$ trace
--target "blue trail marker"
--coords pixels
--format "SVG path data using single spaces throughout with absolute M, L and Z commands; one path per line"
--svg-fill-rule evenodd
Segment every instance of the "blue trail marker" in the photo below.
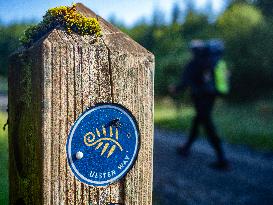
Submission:
M 137 123 L 134 117 L 129 110 L 122 106 L 117 104 L 99 104 L 82 113 L 71 128 L 67 141 L 66 150 L 67 148 L 67 160 L 72 171 L 78 180 L 89 185 L 96 186 L 105 186 L 123 178 L 133 165 L 138 153 L 139 145 L 139 131 Z

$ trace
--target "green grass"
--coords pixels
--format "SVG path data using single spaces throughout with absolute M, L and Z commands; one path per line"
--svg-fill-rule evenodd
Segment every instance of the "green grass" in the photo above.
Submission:
M 247 145 L 255 149 L 268 150 L 273 151 L 273 102 L 263 101 L 259 101 L 251 104 L 229 105 L 218 101 L 215 106 L 214 119 L 217 126 L 217 129 L 222 137 L 227 141 L 231 143 Z M 179 108 L 176 108 L 170 99 L 169 101 L 164 100 L 156 104 L 155 109 L 155 125 L 162 128 L 181 131 L 187 133 L 191 124 L 191 120 L 195 113 L 192 107 L 188 105 L 183 105 Z
M 7 93 L 8 89 L 8 87 L 7 78 L 5 78 L 1 76 L 0 77 L 0 93 Z
M 3 205 L 8 204 L 8 145 L 7 130 L 5 131 L 3 131 L 3 126 L 6 122 L 7 118 L 7 114 L 3 113 L 0 112 L 0 204 Z

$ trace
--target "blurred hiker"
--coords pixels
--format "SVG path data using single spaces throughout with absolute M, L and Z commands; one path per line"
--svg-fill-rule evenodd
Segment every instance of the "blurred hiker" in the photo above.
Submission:
M 218 40 L 211 40 L 207 42 L 199 40 L 192 41 L 190 46 L 193 56 L 192 60 L 187 65 L 182 75 L 180 83 L 176 86 L 171 86 L 169 89 L 171 93 L 176 94 L 179 92 L 183 92 L 188 86 L 191 91 L 191 95 L 196 114 L 192 122 L 192 126 L 186 143 L 178 148 L 179 153 L 184 156 L 188 156 L 192 145 L 198 136 L 198 129 L 200 125 L 204 126 L 208 139 L 215 151 L 217 156 L 217 161 L 209 165 L 213 168 L 220 169 L 228 169 L 228 163 L 226 159 L 221 145 L 221 141 L 216 131 L 212 118 L 212 113 L 215 100 L 217 96 L 225 94 L 229 91 L 229 88 L 227 80 L 227 70 L 226 63 L 221 59 L 224 49 L 224 45 L 222 41 Z

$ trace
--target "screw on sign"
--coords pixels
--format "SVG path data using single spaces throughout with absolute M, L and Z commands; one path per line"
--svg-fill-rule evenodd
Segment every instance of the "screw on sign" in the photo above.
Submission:
M 70 7 L 60 7 L 49 9 L 41 23 L 27 31 L 23 41 L 24 47 L 10 57 L 9 82 L 9 190 L 10 204 L 39 204 L 43 205 L 80 204 L 106 205 L 110 204 L 143 205 L 152 205 L 153 105 L 154 55 L 148 51 L 118 29 L 90 10 L 82 4 L 76 4 Z

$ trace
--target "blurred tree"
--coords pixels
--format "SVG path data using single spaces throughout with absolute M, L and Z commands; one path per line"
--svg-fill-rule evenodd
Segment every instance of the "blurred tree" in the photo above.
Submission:
M 262 11 L 265 16 L 269 17 L 273 17 L 273 1 L 271 0 L 255 0 L 255 5 L 257 5 Z
M 12 24 L 7 26 L 1 25 L 0 26 L 0 75 L 5 76 L 7 76 L 8 70 L 8 56 L 18 48 L 20 44 L 19 39 L 28 25 L 24 23 L 20 24 Z
M 155 31 L 155 37 L 156 45 L 155 49 L 156 61 L 156 66 L 155 87 L 155 92 L 157 96 L 168 95 L 168 87 L 170 84 L 178 82 L 183 67 L 188 60 L 189 56 L 190 56 L 187 47 L 187 43 L 180 34 L 179 29 L 180 31 L 180 26 L 175 26 L 169 27 L 165 26 L 165 27 Z
M 173 5 L 171 16 L 171 19 L 172 25 L 177 24 L 179 23 L 181 15 L 181 13 L 179 5 L 176 3 Z
M 227 0 L 230 4 L 224 13 L 215 21 L 210 20 L 211 14 L 211 6 L 207 6 L 203 13 L 198 10 L 192 0 L 185 0 L 186 4 L 186 9 L 182 12 L 178 5 L 174 3 L 171 14 L 171 23 L 166 23 L 164 13 L 156 7 L 153 14 L 151 21 L 141 20 L 131 28 L 127 27 L 113 16 L 110 19 L 111 22 L 127 33 L 139 43 L 155 54 L 156 58 L 155 92 L 156 96 L 161 96 L 168 95 L 168 85 L 178 82 L 184 66 L 191 57 L 188 47 L 188 43 L 193 39 L 225 38 L 226 44 L 226 57 L 232 69 L 233 75 L 232 81 L 233 89 L 232 96 L 242 99 L 243 95 L 248 100 L 251 96 L 257 96 L 264 93 L 273 88 L 273 60 L 272 56 L 273 34 L 273 20 L 272 3 L 268 0 Z M 7 63 L 8 55 L 16 49 L 19 45 L 19 39 L 27 25 L 23 23 L 4 26 L 0 24 L 0 75 L 7 75 Z
M 228 4 L 230 8 L 231 7 L 236 4 L 245 4 L 254 5 L 255 7 L 255 3 L 260 0 L 226 0 L 227 2 L 227 6 Z
M 225 11 L 223 15 L 219 17 L 218 22 L 218 26 L 225 38 L 237 38 L 238 36 L 247 34 L 250 32 L 261 23 L 263 22 L 263 16 L 260 10 L 259 10 L 253 6 L 246 4 L 235 4 L 227 10 Z
M 157 7 L 156 6 L 153 12 L 152 19 L 152 26 L 154 27 L 158 27 L 165 24 L 165 19 L 164 12 L 163 12 Z
M 195 9 L 195 2 L 191 0 L 185 0 L 186 10 L 187 11 L 194 11 Z
M 188 49 L 188 43 L 193 39 L 225 38 L 226 44 L 226 57 L 232 70 L 232 95 L 238 99 L 243 99 L 248 100 L 265 94 L 273 88 L 273 60 L 271 52 L 273 43 L 273 20 L 268 19 L 263 17 L 262 10 L 255 6 L 258 2 L 264 0 L 230 0 L 230 4 L 225 11 L 216 21 L 209 21 L 209 13 L 201 13 L 196 10 L 192 1 L 187 1 L 187 5 L 186 14 L 183 22 L 178 20 L 180 15 L 178 6 L 174 4 L 171 19 L 171 24 L 167 25 L 164 21 L 164 16 L 158 12 L 154 12 L 153 20 L 151 24 L 143 22 L 128 30 L 129 34 L 142 45 L 150 50 L 155 54 L 156 58 L 155 92 L 156 96 L 163 96 L 168 94 L 167 88 L 169 84 L 176 83 L 179 79 L 184 66 L 188 61 L 191 55 Z
M 128 31 L 131 36 L 142 45 L 154 53 L 156 57 L 155 92 L 156 96 L 161 96 L 168 95 L 168 86 L 173 83 L 177 83 L 180 79 L 181 74 L 184 66 L 188 61 L 191 56 L 188 47 L 188 42 L 194 38 L 207 38 L 211 37 L 215 30 L 213 25 L 208 23 L 208 15 L 197 13 L 193 10 L 188 11 L 185 19 L 183 23 L 179 20 L 181 15 L 178 4 L 174 4 L 171 18 L 172 20 L 170 25 L 166 25 L 164 21 L 164 17 L 158 9 L 155 9 L 152 20 L 152 24 L 140 23 Z M 194 8 L 190 6 L 189 9 Z
M 230 5 L 230 7 L 234 5 L 235 4 L 244 3 L 248 4 L 252 4 L 252 5 L 257 7 L 260 8 L 263 14 L 268 17 L 273 17 L 273 1 L 271 0 L 226 0 L 228 1 L 228 5 Z
M 153 52 L 154 52 L 155 46 L 155 41 L 154 34 L 156 27 L 154 26 L 149 25 L 143 22 L 139 24 L 134 26 L 132 29 L 128 29 L 127 33 L 135 40 L 139 43 L 144 47 Z
M 220 32 L 226 41 L 227 50 L 226 55 L 231 65 L 233 74 L 232 81 L 233 88 L 232 95 L 239 98 L 240 100 L 245 99 L 255 98 L 266 93 L 266 91 L 270 90 L 273 85 L 273 78 L 269 77 L 273 75 L 271 55 L 270 51 L 273 44 L 272 33 L 272 25 L 266 22 L 260 10 L 252 5 L 239 3 L 241 4 L 235 4 L 225 11 L 223 15 L 218 20 L 217 25 Z
M 192 40 L 193 39 L 204 38 L 208 38 L 209 35 L 207 35 L 211 27 L 208 20 L 208 16 L 204 14 L 199 14 L 193 11 L 194 10 L 189 10 L 186 16 L 185 21 L 182 26 L 181 28 L 181 32 L 184 38 L 188 41 Z

